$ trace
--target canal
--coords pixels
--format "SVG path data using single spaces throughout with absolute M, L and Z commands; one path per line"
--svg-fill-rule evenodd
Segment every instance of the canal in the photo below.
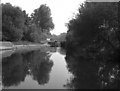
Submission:
M 9 52 L 5 54 L 9 55 L 6 57 L 5 55 L 4 58 L 2 60 L 2 81 L 3 89 L 64 89 L 66 88 L 65 85 L 69 80 L 71 76 L 72 76 L 70 72 L 68 72 L 65 60 L 65 52 L 61 52 L 61 49 L 59 48 L 49 48 L 51 49 L 43 50 L 45 49 L 36 50 L 28 52 L 16 52 L 14 53 L 10 51 L 7 51 Z
M 27 51 L 25 52 L 20 51 L 15 52 L 9 51 L 2 57 L 2 88 L 5 89 L 120 89 L 120 67 L 119 63 L 103 61 L 87 60 L 81 57 L 76 56 L 70 55 L 66 55 L 66 51 L 62 49 L 58 47 L 58 48 L 51 47 L 46 49 L 42 48 L 38 50 Z

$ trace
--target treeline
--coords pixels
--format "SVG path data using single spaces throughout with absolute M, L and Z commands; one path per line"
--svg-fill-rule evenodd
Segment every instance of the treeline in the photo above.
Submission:
M 119 14 L 120 10 L 119 7 L 119 3 L 115 2 L 86 2 L 81 5 L 80 6 L 78 11 L 79 11 L 75 18 L 71 19 L 67 25 L 68 29 L 66 39 L 66 44 L 67 54 L 70 54 L 75 55 L 72 53 L 77 52 L 77 54 L 85 57 L 86 58 L 91 58 L 101 60 L 119 60 L 120 52 L 120 32 L 119 27 L 120 25 L 118 21 L 119 19 Z
M 54 33 L 51 37 L 51 40 L 61 42 L 66 40 L 66 33 L 62 33 L 58 35 L 54 35 Z
M 29 16 L 26 12 L 26 11 L 21 9 L 21 8 L 17 6 L 13 6 L 9 3 L 5 3 L 7 4 L 2 4 L 2 41 L 12 41 L 10 42 L 17 41 L 25 41 L 36 42 L 40 42 L 41 40 L 45 40 L 48 34 L 49 36 L 50 34 L 50 29 L 51 31 L 54 27 L 54 26 L 51 15 L 51 11 L 49 7 L 45 4 L 40 5 L 40 7 L 34 10 L 34 12 Z

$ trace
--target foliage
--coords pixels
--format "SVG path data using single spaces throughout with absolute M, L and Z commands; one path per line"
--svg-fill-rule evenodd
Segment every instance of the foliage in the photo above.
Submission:
M 98 56 L 102 56 L 100 58 L 106 59 L 109 60 L 113 60 L 111 57 L 115 58 L 115 60 L 120 60 L 118 59 L 120 52 L 120 40 L 119 35 L 120 37 L 120 32 L 118 28 L 118 3 L 116 2 L 85 2 L 84 5 L 83 3 L 79 9 L 79 13 L 77 14 L 75 19 L 70 20 L 67 26 L 68 27 L 68 31 L 66 39 L 67 39 L 67 47 L 68 51 L 72 50 L 76 51 L 80 53 L 84 53 L 88 54 L 87 56 L 87 58 L 89 54 L 89 56 L 94 58 L 98 58 Z
M 29 17 L 25 10 L 22 11 L 19 7 L 13 6 L 9 3 L 5 3 L 7 4 L 2 4 L 2 12 L 3 10 L 2 14 L 3 18 L 2 16 L 2 40 L 7 41 L 12 41 L 10 42 L 17 41 L 25 41 L 36 42 L 40 42 L 41 40 L 45 40 L 50 33 L 50 30 L 54 28 L 54 25 L 52 21 L 51 12 L 49 7 L 45 5 L 41 5 L 38 9 L 35 9 L 33 14 Z
M 103 25 L 106 25 L 106 29 L 107 27 L 110 31 L 111 28 L 115 28 L 117 25 L 117 3 L 98 3 L 86 2 L 84 5 L 83 3 L 79 9 L 79 14 L 76 15 L 76 19 L 73 19 L 69 22 L 68 27 L 69 31 L 70 31 L 74 34 L 72 34 L 75 39 L 79 38 L 78 39 L 78 40 L 84 43 L 86 43 L 92 40 L 98 35 L 101 31 L 100 27 Z
M 59 35 L 54 35 L 54 33 L 51 37 L 51 40 L 53 40 L 56 41 L 54 40 L 61 42 L 61 41 L 65 41 L 66 39 L 66 33 L 62 33 Z
M 51 12 L 50 8 L 44 4 L 42 5 L 37 9 L 35 9 L 33 14 L 31 15 L 32 17 L 33 22 L 37 25 L 37 27 L 43 28 L 41 29 L 44 31 L 48 30 L 46 31 L 48 31 L 54 28 L 54 25 L 52 21 Z
M 21 40 L 21 39 L 23 35 L 24 20 L 24 18 L 22 10 L 18 7 L 13 6 L 9 3 L 5 3 L 7 4 L 2 4 L 2 33 L 3 37 L 2 35 L 3 40 L 14 41 L 16 41 Z

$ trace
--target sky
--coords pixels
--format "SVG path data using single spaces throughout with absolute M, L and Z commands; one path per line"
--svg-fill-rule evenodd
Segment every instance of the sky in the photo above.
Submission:
M 78 7 L 81 6 L 79 5 L 85 1 L 86 0 L 2 0 L 1 3 L 5 3 L 9 2 L 10 3 L 14 6 L 18 6 L 22 8 L 22 10 L 26 10 L 26 12 L 30 15 L 35 9 L 39 8 L 41 4 L 47 4 L 47 6 L 49 6 L 51 10 L 53 21 L 54 25 L 55 23 L 55 28 L 50 32 L 53 34 L 59 35 L 60 33 L 67 32 L 67 27 L 65 27 L 65 23 L 67 23 L 74 15 L 75 14 L 78 12 Z

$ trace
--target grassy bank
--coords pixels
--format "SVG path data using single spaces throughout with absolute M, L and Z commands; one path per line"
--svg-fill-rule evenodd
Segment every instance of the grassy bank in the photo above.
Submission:
M 26 41 L 20 41 L 18 42 L 11 42 L 15 45 L 24 45 L 37 44 L 41 44 L 39 43 L 32 42 Z
M 46 46 L 40 43 L 35 43 L 26 41 L 12 42 L 1 41 L 0 44 L 1 51 L 2 50 L 12 49 L 19 50 L 29 50 L 39 48 L 42 46 Z
M 4 41 L 0 41 L 0 47 L 4 47 L 2 46 L 7 47 L 13 47 L 14 44 L 12 42 Z

